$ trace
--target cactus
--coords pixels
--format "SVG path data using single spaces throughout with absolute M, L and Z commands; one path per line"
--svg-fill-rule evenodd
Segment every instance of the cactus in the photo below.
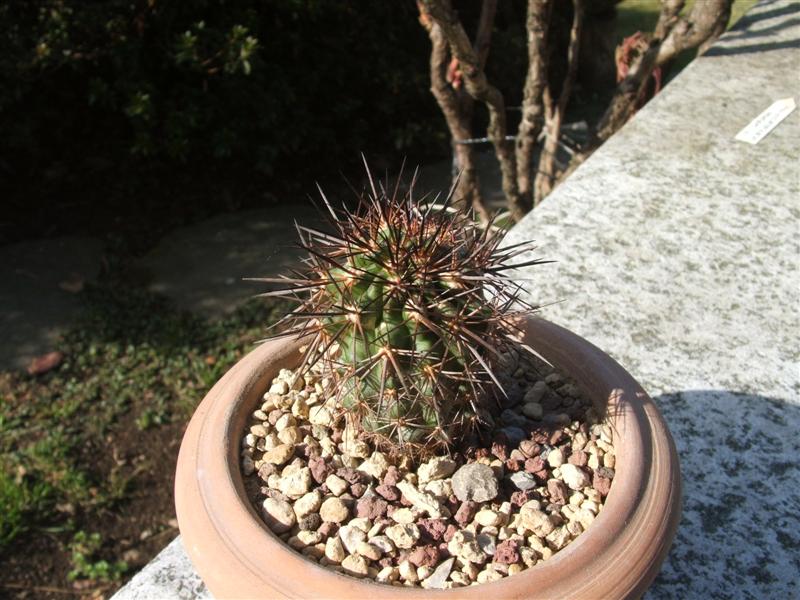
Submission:
M 375 187 L 370 176 L 371 193 L 362 193 L 357 211 L 335 211 L 320 190 L 330 215 L 334 234 L 297 226 L 308 254 L 309 271 L 292 278 L 262 281 L 282 281 L 290 286 L 267 294 L 293 297 L 301 305 L 284 319 L 292 326 L 280 335 L 307 335 L 309 340 L 300 374 L 318 360 L 335 382 L 337 405 L 354 427 L 385 450 L 413 455 L 435 454 L 483 423 L 497 392 L 504 393 L 492 367 L 499 349 L 515 339 L 514 318 L 534 308 L 518 300 L 519 287 L 505 276 L 508 260 L 532 248 L 529 244 L 500 249 L 501 233 L 494 227 L 479 228 L 470 216 L 450 209 L 450 195 L 440 204 L 418 205 L 413 198 L 413 184 L 406 194 Z

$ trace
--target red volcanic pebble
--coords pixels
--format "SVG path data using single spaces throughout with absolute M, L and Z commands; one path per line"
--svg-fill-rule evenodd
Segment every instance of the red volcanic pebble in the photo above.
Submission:
M 562 481 L 555 479 L 550 479 L 547 483 L 548 492 L 550 496 L 551 501 L 556 503 L 565 504 L 567 500 L 568 488 Z
M 437 547 L 432 545 L 417 546 L 407 557 L 409 561 L 417 567 L 426 566 L 431 567 L 437 565 L 439 558 L 439 552 Z
M 375 492 L 387 500 L 393 502 L 399 500 L 401 496 L 399 489 L 393 485 L 382 484 L 375 488 Z
M 572 452 L 568 459 L 569 463 L 579 467 L 585 467 L 588 463 L 588 454 L 584 451 L 578 450 L 573 452 Z
M 509 451 L 506 443 L 502 441 L 496 441 L 492 443 L 491 453 L 500 460 L 503 461 L 507 460 Z
M 433 542 L 440 542 L 443 538 L 445 532 L 447 528 L 447 522 L 443 519 L 420 519 L 417 523 L 417 525 L 423 538 L 426 538 Z
M 458 530 L 456 526 L 452 524 L 448 525 L 443 537 L 445 542 L 449 542 L 453 537 Z
M 540 471 L 545 469 L 545 462 L 540 456 L 536 456 L 525 461 L 524 468 L 526 472 L 532 473 L 536 473 Z
M 319 457 L 311 457 L 308 461 L 308 466 L 311 472 L 312 477 L 317 484 L 323 484 L 332 471 L 331 467 L 328 466 L 323 458 Z
M 524 491 L 520 490 L 512 493 L 510 497 L 510 502 L 515 506 L 519 507 L 523 506 L 527 502 L 536 498 L 536 493 L 532 490 L 526 490 Z
M 356 504 L 356 515 L 360 518 L 367 518 L 371 520 L 377 519 L 386 513 L 388 506 L 387 502 L 384 500 L 371 495 L 370 497 L 360 498 Z
M 388 486 L 395 486 L 401 479 L 400 474 L 396 466 L 392 465 L 388 467 L 388 468 L 383 478 L 382 484 Z
M 456 512 L 454 516 L 455 521 L 462 527 L 464 527 L 471 522 L 479 506 L 475 502 L 469 501 L 464 501 Z
M 531 440 L 523 440 L 519 445 L 519 451 L 527 457 L 531 457 L 538 456 L 541 450 L 540 445 L 535 442 Z
M 520 558 L 519 549 L 519 541 L 510 539 L 502 542 L 496 546 L 496 548 L 493 561 L 502 564 L 513 564 L 519 562 Z
M 505 467 L 508 472 L 517 472 L 522 469 L 524 464 L 523 461 L 510 458 L 505 463 Z

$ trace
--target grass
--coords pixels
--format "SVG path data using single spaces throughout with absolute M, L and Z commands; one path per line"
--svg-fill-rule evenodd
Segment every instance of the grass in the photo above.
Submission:
M 139 474 L 148 466 L 113 460 L 112 436 L 123 434 L 134 438 L 153 428 L 185 423 L 206 391 L 239 358 L 264 336 L 267 325 L 286 309 L 276 302 L 250 302 L 228 318 L 209 321 L 175 309 L 168 301 L 125 282 L 123 277 L 110 277 L 82 292 L 85 315 L 63 338 L 59 347 L 66 359 L 57 369 L 37 378 L 18 372 L 0 372 L 0 555 L 22 537 L 46 531 L 59 537 L 64 552 L 72 556 L 74 577 L 117 578 L 124 570 L 112 560 L 99 559 L 100 536 L 82 533 L 81 522 L 115 508 L 136 485 Z

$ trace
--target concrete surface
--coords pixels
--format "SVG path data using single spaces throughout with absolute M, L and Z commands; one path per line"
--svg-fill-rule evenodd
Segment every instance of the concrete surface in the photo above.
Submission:
M 162 240 L 153 251 L 136 264 L 148 280 L 150 290 L 168 296 L 180 307 L 211 317 L 221 316 L 232 311 L 244 301 L 267 288 L 264 284 L 242 281 L 247 277 L 275 277 L 298 265 L 298 259 L 301 255 L 296 246 L 298 234 L 294 226 L 294 219 L 306 226 L 319 226 L 320 216 L 311 204 L 296 204 L 265 209 L 224 214 L 191 226 L 176 230 Z
M 79 313 L 81 307 L 76 292 L 82 282 L 95 278 L 100 270 L 102 255 L 102 244 L 98 239 L 66 237 L 55 239 L 20 243 L 0 248 L 0 369 L 25 369 L 33 358 L 54 350 L 58 337 Z
M 800 111 L 796 111 L 756 147 L 733 140 L 736 133 L 776 99 L 800 95 L 800 3 L 789 0 L 768 0 L 758 5 L 704 57 L 694 62 L 535 211 L 510 232 L 508 243 L 535 238 L 540 244 L 539 255 L 559 262 L 523 271 L 532 300 L 555 303 L 542 310 L 544 316 L 569 327 L 606 350 L 630 370 L 651 393 L 665 415 L 682 457 L 685 513 L 674 547 L 647 598 L 795 598 L 800 596 L 800 475 L 798 468 L 800 417 L 798 334 L 800 330 L 800 190 L 797 166 Z M 118 600 L 138 598 L 208 598 L 176 540 L 114 597 Z

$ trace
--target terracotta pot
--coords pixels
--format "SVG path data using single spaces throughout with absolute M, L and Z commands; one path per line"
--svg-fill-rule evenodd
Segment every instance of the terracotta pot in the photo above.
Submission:
M 592 598 L 628 598 L 640 596 L 655 577 L 674 537 L 680 515 L 681 497 L 679 466 L 674 443 L 654 403 L 630 375 L 602 351 L 569 331 L 541 319 L 529 319 L 526 324 L 526 341 L 552 363 L 571 375 L 597 405 L 607 407 L 615 432 L 616 474 L 603 510 L 588 530 L 551 558 L 515 576 L 482 585 L 440 591 L 395 587 L 359 580 L 333 572 L 291 550 L 266 528 L 246 497 L 239 462 L 240 439 L 247 420 L 278 370 L 297 365 L 299 342 L 274 341 L 263 344 L 241 360 L 210 391 L 191 420 L 180 449 L 175 490 L 177 514 L 184 545 L 198 572 L 216 598 L 417 598 Z

